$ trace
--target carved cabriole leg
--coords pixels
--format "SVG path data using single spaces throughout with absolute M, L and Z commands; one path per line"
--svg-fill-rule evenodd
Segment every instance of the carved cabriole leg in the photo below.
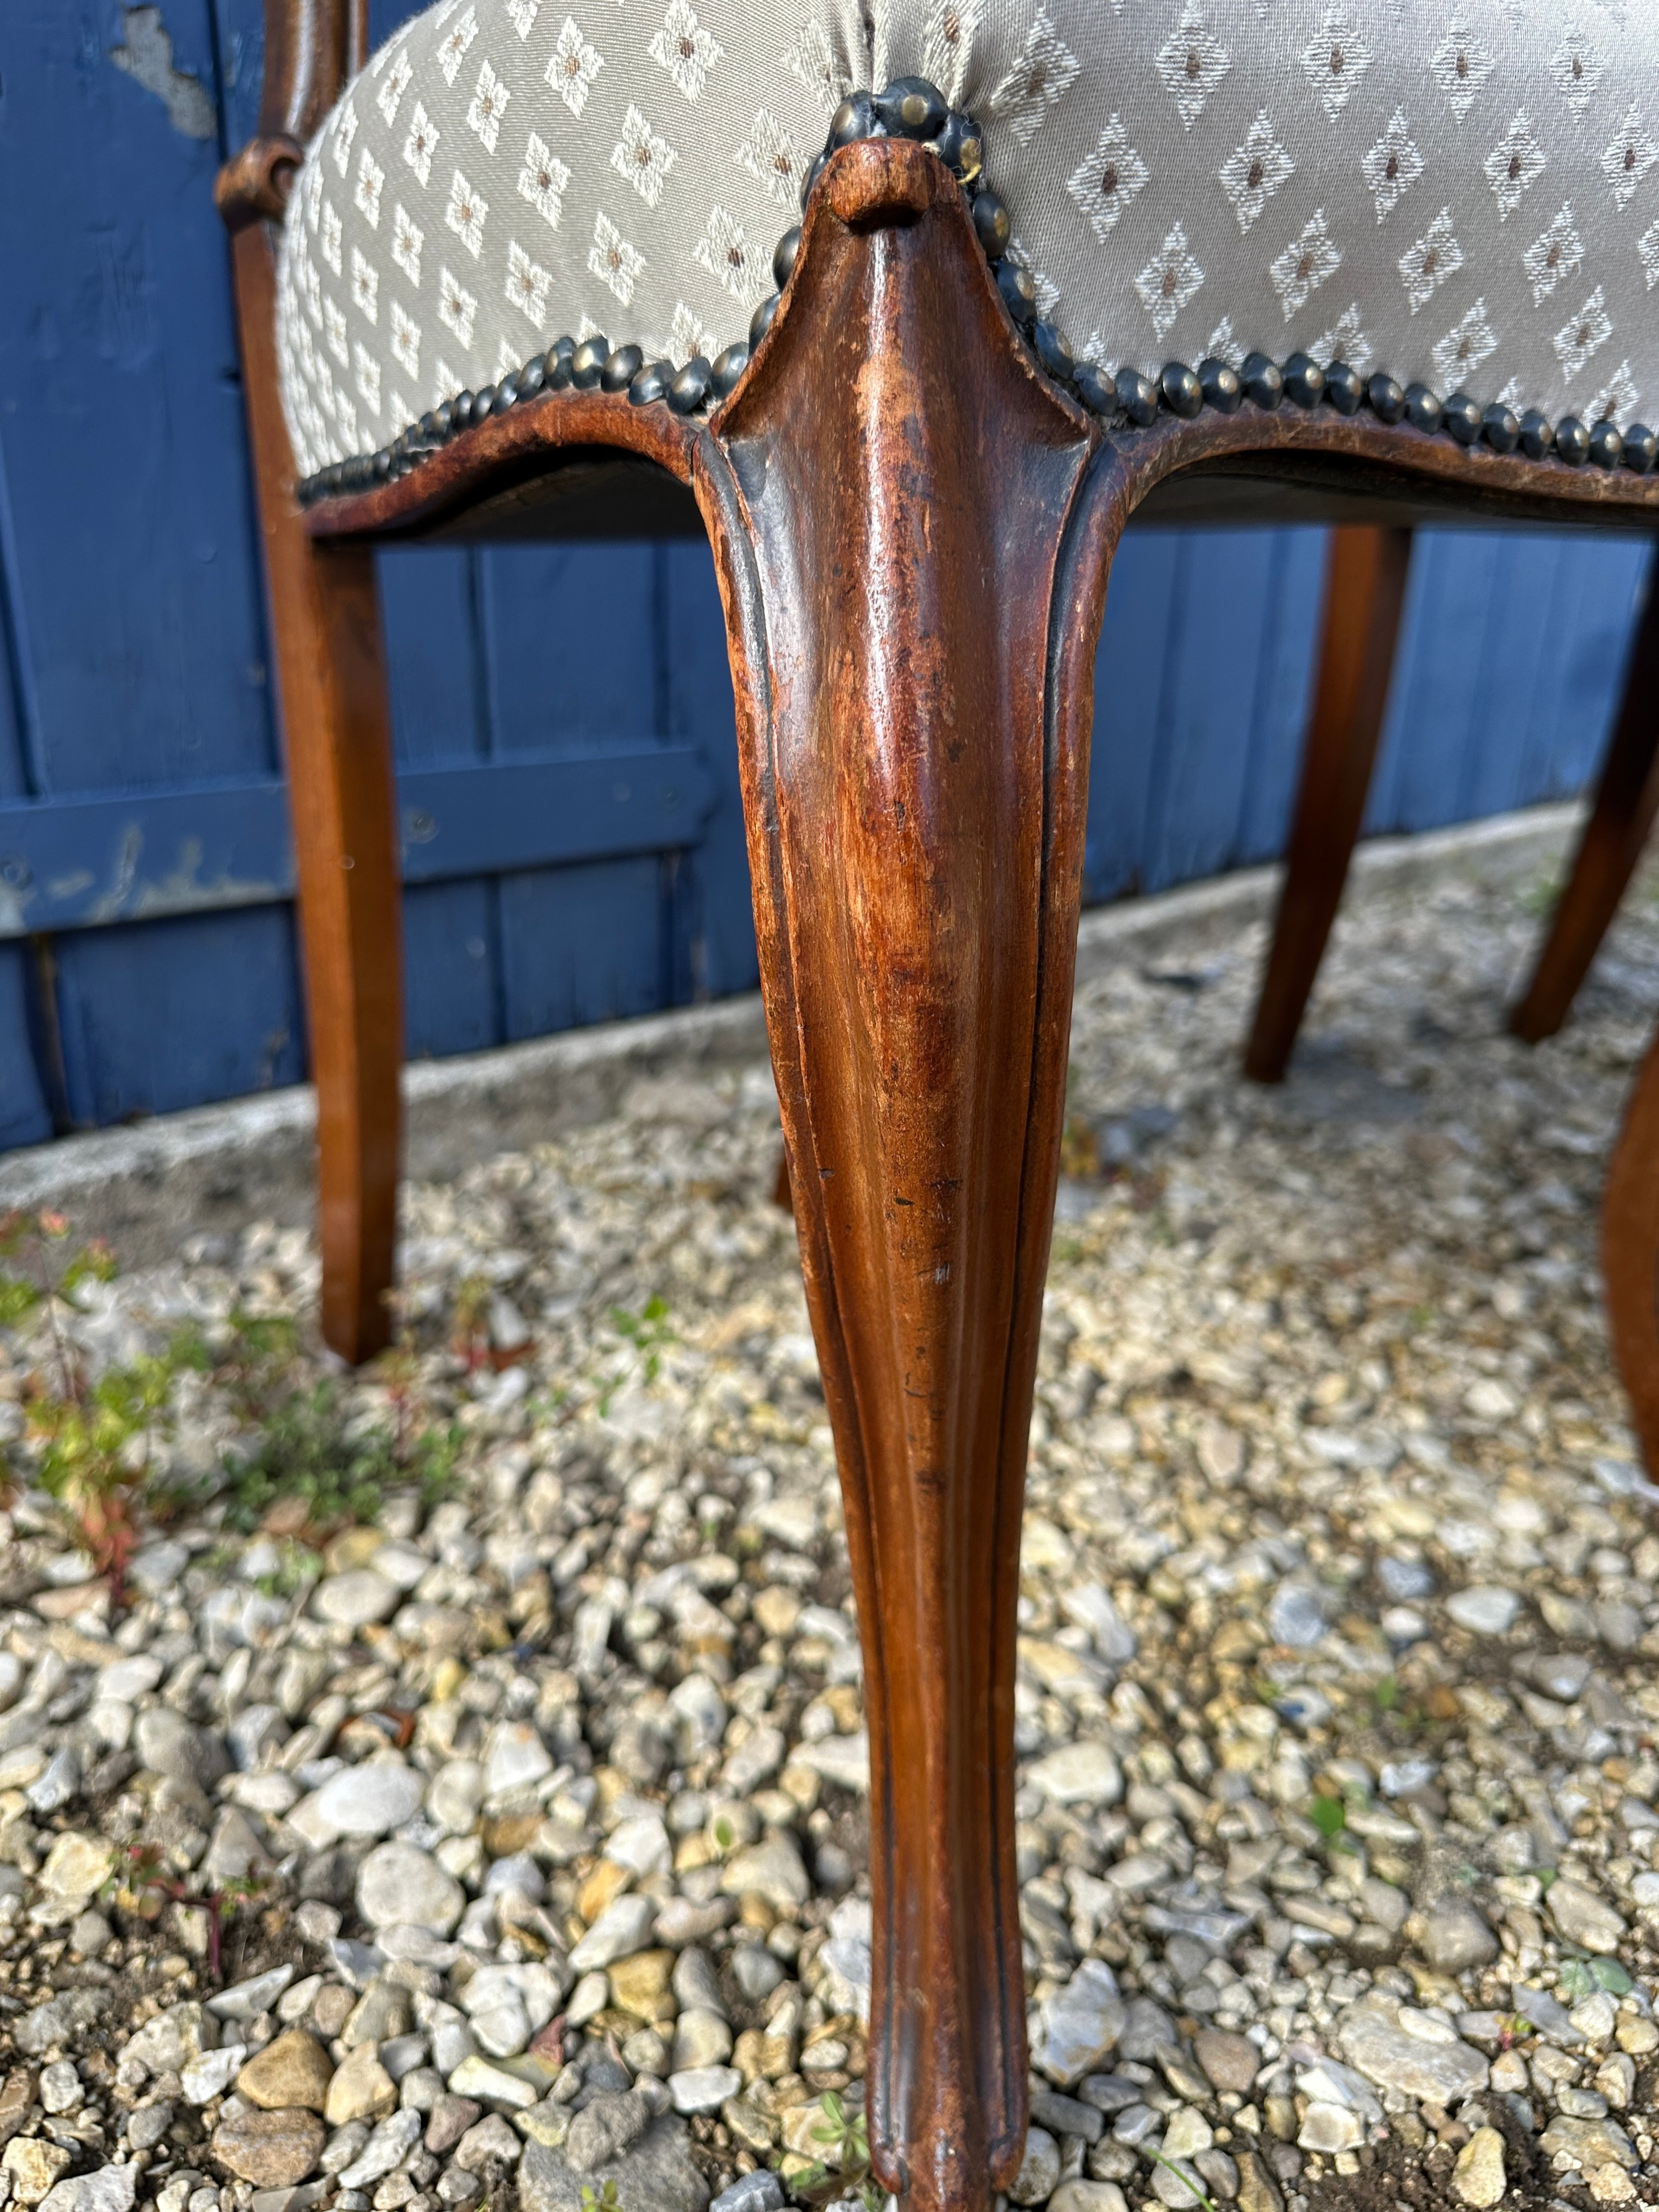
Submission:
M 1243 1065 L 1255 1081 L 1277 1084 L 1284 1077 L 1340 899 L 1363 814 L 1383 718 L 1409 564 L 1410 532 L 1401 529 L 1340 526 L 1331 533 L 1317 677 L 1297 805 L 1272 944 Z
M 232 242 L 241 348 L 262 528 L 298 875 L 312 1067 L 318 1097 L 319 1228 L 323 1264 L 322 1330 L 327 1343 L 353 1364 L 370 1357 L 388 1341 L 401 1137 L 402 999 L 399 884 L 388 707 L 373 556 L 368 547 L 321 544 L 306 535 L 292 498 L 293 464 L 279 402 L 275 353 L 275 270 L 268 233 L 257 222 L 236 231 Z
M 1013 340 L 950 174 L 922 149 L 892 141 L 844 149 L 814 195 L 796 273 L 767 347 L 696 457 L 697 490 L 714 540 L 732 645 L 761 968 L 808 1293 L 840 1466 L 863 1646 L 871 1745 L 874 1972 L 869 2094 L 873 2169 L 910 2212 L 984 2212 L 1019 2167 L 1026 2115 L 1024 1996 L 1012 1840 L 1012 1694 L 1019 1522 L 1038 1325 L 1054 1193 L 1080 880 L 1091 662 L 1113 520 L 1086 419 L 1039 380 Z
M 1659 572 L 1650 577 L 1645 608 L 1633 645 L 1619 714 L 1571 877 L 1552 917 L 1549 933 L 1526 990 L 1511 1012 L 1511 1033 L 1528 1042 L 1537 1042 L 1559 1030 L 1611 924 L 1659 811 Z

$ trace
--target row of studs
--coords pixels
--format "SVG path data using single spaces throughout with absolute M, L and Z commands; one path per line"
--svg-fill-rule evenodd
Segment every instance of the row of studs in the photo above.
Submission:
M 612 348 L 603 335 L 579 341 L 567 335 L 492 386 L 460 392 L 426 414 L 376 453 L 333 464 L 303 481 L 297 489 L 301 503 L 368 489 L 406 474 L 457 434 L 544 392 L 574 388 L 628 393 L 631 404 L 663 401 L 676 413 L 689 416 L 728 396 L 771 324 L 799 247 L 800 227 L 786 229 L 773 253 L 772 273 L 775 289 L 753 311 L 748 340 L 728 347 L 712 362 L 699 354 L 678 368 L 669 360 L 649 362 L 635 343 Z M 975 230 L 994 264 L 1001 261 L 1011 236 L 1007 210 L 982 185 L 982 137 L 972 117 L 950 109 L 942 94 L 926 80 L 906 77 L 877 94 L 854 93 L 836 109 L 824 148 L 809 169 L 800 193 L 803 209 L 830 155 L 842 145 L 879 136 L 902 136 L 933 144 L 970 196 Z M 1011 306 L 1030 307 L 1021 327 L 1029 328 L 1036 309 L 1029 277 L 1021 270 L 1025 290 L 1002 286 Z
M 1072 389 L 1091 410 L 1113 423 L 1149 426 L 1162 408 L 1189 420 L 1206 405 L 1230 415 L 1247 400 L 1271 410 L 1286 398 L 1309 410 L 1324 402 L 1347 416 L 1366 405 L 1386 424 L 1407 420 L 1425 433 L 1444 432 L 1466 447 L 1483 442 L 1499 454 L 1522 451 L 1529 458 L 1649 473 L 1659 458 L 1659 437 L 1643 424 L 1624 433 L 1607 419 L 1589 428 L 1571 416 L 1554 426 L 1536 409 L 1519 416 L 1498 402 L 1484 408 L 1460 392 L 1443 401 L 1419 382 L 1405 388 L 1384 373 L 1366 379 L 1340 361 L 1322 368 L 1306 353 L 1292 354 L 1282 366 L 1253 352 L 1238 369 L 1212 357 L 1194 370 L 1181 362 L 1168 363 L 1156 382 L 1126 367 L 1112 380 L 1093 362 L 1076 362 L 1058 329 L 1038 315 L 1031 274 L 1007 256 L 1011 227 L 1006 209 L 984 182 L 982 134 L 971 114 L 951 109 L 939 90 L 924 78 L 905 76 L 878 93 L 854 93 L 836 109 L 825 146 L 803 181 L 802 208 L 831 155 L 842 146 L 870 137 L 903 137 L 932 145 L 963 186 L 975 231 L 1012 319 L 1046 374 Z M 636 343 L 612 348 L 602 335 L 578 342 L 568 335 L 490 387 L 445 401 L 376 453 L 330 465 L 299 485 L 301 502 L 362 490 L 404 475 L 459 433 L 541 393 L 574 388 L 628 393 L 631 404 L 664 402 L 677 414 L 689 416 L 728 395 L 771 323 L 799 249 L 801 229 L 795 224 L 781 237 L 772 258 L 775 289 L 755 309 L 747 341 L 729 346 L 712 362 L 699 354 L 678 370 L 670 360 L 648 362 Z

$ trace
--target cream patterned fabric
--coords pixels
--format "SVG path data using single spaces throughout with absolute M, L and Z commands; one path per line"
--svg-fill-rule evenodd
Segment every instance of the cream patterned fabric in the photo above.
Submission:
M 564 331 L 683 361 L 743 337 L 834 107 L 846 90 L 922 73 L 983 125 L 987 179 L 1011 210 L 1014 257 L 1030 268 L 1041 307 L 1079 356 L 1156 374 L 1165 361 L 1297 351 L 1514 407 L 1621 423 L 1659 411 L 1659 0 L 442 0 L 401 30 L 350 88 L 312 146 L 286 224 L 279 309 L 286 407 L 301 474 L 382 445 L 440 399 L 498 379 Z

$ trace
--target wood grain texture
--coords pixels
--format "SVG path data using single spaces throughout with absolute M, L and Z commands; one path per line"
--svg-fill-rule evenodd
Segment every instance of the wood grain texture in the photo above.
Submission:
M 1270 949 L 1244 1058 L 1245 1073 L 1255 1081 L 1273 1085 L 1283 1079 L 1337 911 L 1364 813 L 1386 708 L 1410 560 L 1411 532 L 1405 529 L 1343 525 L 1331 533 L 1316 687 L 1298 793 Z
M 304 531 L 292 495 L 293 464 L 277 394 L 275 358 L 275 261 L 267 228 L 255 223 L 234 231 L 232 250 L 293 817 L 313 1073 L 318 1097 L 319 1233 L 323 1261 L 322 1330 L 330 1346 L 355 1364 L 388 1341 L 401 1137 L 402 992 L 398 857 L 387 699 L 373 555 L 367 545 L 317 545 Z
M 1659 580 L 1650 580 L 1644 609 L 1630 657 L 1618 716 L 1595 792 L 1593 807 L 1529 982 L 1509 1018 L 1511 1033 L 1528 1042 L 1537 1042 L 1559 1030 L 1611 924 L 1659 812 Z
M 915 2212 L 982 2212 L 1019 2167 L 1027 2068 L 1012 1827 L 1013 1616 L 1027 1434 L 1057 1165 L 1085 801 L 1089 657 L 1073 668 L 1067 642 L 1097 627 L 1107 538 L 1087 523 L 1097 503 L 1089 422 L 1036 376 L 1008 330 L 952 181 L 930 154 L 896 143 L 845 149 L 809 212 L 800 264 L 756 373 L 697 447 L 697 486 L 714 536 L 732 646 L 761 968 L 809 1298 L 836 1443 L 863 1641 L 871 1745 L 874 1961 L 869 2106 L 873 2171 Z

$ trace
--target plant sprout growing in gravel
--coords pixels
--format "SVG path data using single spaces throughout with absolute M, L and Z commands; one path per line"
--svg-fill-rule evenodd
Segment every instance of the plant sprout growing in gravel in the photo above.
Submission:
M 674 1340 L 674 1334 L 667 1321 L 668 1309 L 665 1300 L 655 1293 L 647 1297 L 638 1314 L 619 1305 L 612 1305 L 609 1316 L 611 1327 L 631 1350 L 639 1379 L 645 1388 L 653 1384 L 660 1373 L 662 1348 Z M 606 1415 L 616 1393 L 629 1377 L 626 1365 L 622 1374 L 609 1380 L 599 1401 L 601 1416 Z
M 870 2158 L 866 2117 L 863 2111 L 849 2115 L 840 2094 L 828 2090 L 822 2098 L 823 2118 L 811 2130 L 812 2140 L 832 2148 L 834 2171 L 830 2161 L 816 2161 L 796 2176 L 796 2186 L 803 2191 L 814 2192 L 832 2185 L 837 2190 L 847 2185 L 855 2190 L 866 2212 L 884 2212 L 887 2193 L 868 2174 Z
M 609 2178 L 601 2185 L 583 2183 L 581 2189 L 580 2199 L 582 2212 L 623 2212 L 622 2201 L 617 2192 L 617 2185 L 613 2178 Z
M 112 1875 L 105 1886 L 106 1894 L 140 1917 L 155 1918 L 166 1901 L 204 1911 L 206 1917 L 207 1970 L 215 1984 L 223 1982 L 222 1943 L 224 1934 L 239 1907 L 263 1894 L 264 1884 L 246 1878 L 231 1879 L 198 1895 L 168 1871 L 159 1846 L 150 1842 L 128 1845 L 126 1869 Z
M 112 1602 L 119 1610 L 126 1604 L 126 1571 L 137 1541 L 137 1501 L 141 1491 L 152 1490 L 154 1439 L 167 1424 L 174 1382 L 181 1369 L 204 1364 L 201 1346 L 191 1331 L 177 1333 L 164 1353 L 141 1357 L 127 1367 L 111 1367 L 93 1384 L 63 1318 L 82 1310 L 77 1292 L 86 1282 L 110 1282 L 117 1271 L 109 1247 L 97 1238 L 76 1249 L 54 1270 L 51 1253 L 68 1242 L 70 1224 L 63 1214 L 46 1210 L 0 1217 L 0 1261 L 21 1260 L 25 1273 L 0 1267 L 0 1322 L 15 1323 L 39 1310 L 46 1320 L 50 1359 L 27 1383 L 28 1427 L 38 1444 L 34 1478 L 61 1510 L 75 1541 L 109 1586 Z

